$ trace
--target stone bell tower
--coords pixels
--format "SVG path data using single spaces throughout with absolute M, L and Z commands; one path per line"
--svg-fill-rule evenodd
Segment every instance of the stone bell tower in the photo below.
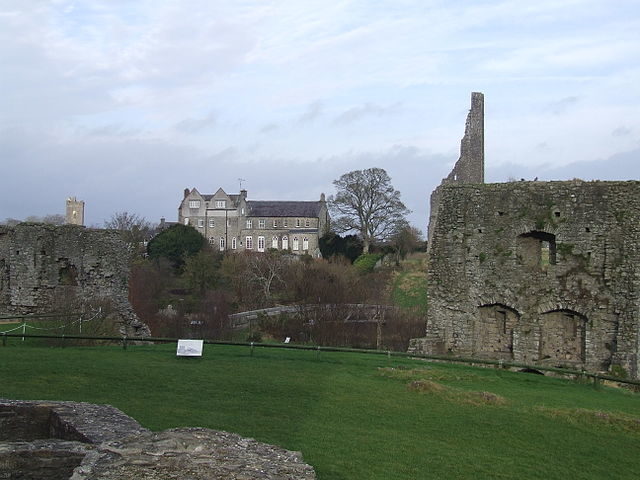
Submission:
M 78 200 L 74 197 L 69 197 L 66 201 L 66 210 L 65 223 L 68 224 L 84 226 L 84 201 Z

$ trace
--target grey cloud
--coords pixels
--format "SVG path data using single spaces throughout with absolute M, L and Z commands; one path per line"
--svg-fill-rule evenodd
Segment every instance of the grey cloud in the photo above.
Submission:
M 400 102 L 387 106 L 382 106 L 367 102 L 363 105 L 351 108 L 345 111 L 336 117 L 333 122 L 335 124 L 347 124 L 355 122 L 367 117 L 375 116 L 376 117 L 381 117 L 397 113 L 401 108 L 402 106 Z
M 297 123 L 304 124 L 312 122 L 322 115 L 324 107 L 323 103 L 320 101 L 315 101 L 309 105 L 304 113 L 300 117 Z
M 179 131 L 185 133 L 197 133 L 202 130 L 215 125 L 217 121 L 217 116 L 215 112 L 211 110 L 206 116 L 199 118 L 191 118 L 185 119 L 175 124 L 174 128 Z
M 561 166 L 548 165 L 536 166 L 527 166 L 512 164 L 504 164 L 494 167 L 489 165 L 487 169 L 487 182 L 504 182 L 510 177 L 531 180 L 537 177 L 541 180 L 569 180 L 575 178 L 586 180 L 636 180 L 640 178 L 640 148 L 634 150 L 618 153 L 607 158 L 590 161 L 576 162 Z
M 268 134 L 273 132 L 279 129 L 278 125 L 274 123 L 270 123 L 270 124 L 265 125 L 260 129 L 260 133 L 264 134 Z
M 139 129 L 127 128 L 121 124 L 108 124 L 89 129 L 83 128 L 79 128 L 79 133 L 89 135 L 87 136 L 108 137 L 127 137 L 140 134 L 143 131 Z
M 620 126 L 612 131 L 612 136 L 617 137 L 621 137 L 630 135 L 633 131 L 631 129 L 625 126 Z
M 576 96 L 569 96 L 561 99 L 557 101 L 550 103 L 547 107 L 553 114 L 558 115 L 564 113 L 572 107 L 576 105 L 580 101 L 580 97 Z

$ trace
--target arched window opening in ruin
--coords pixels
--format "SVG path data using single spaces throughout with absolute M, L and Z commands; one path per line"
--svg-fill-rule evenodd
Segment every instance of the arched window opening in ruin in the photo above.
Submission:
M 474 356 L 509 360 L 513 358 L 513 332 L 515 325 L 519 322 L 520 315 L 518 311 L 503 304 L 496 303 L 478 306 L 478 313 L 474 319 L 473 338 L 473 350 Z
M 587 320 L 585 316 L 575 311 L 564 309 L 557 309 L 542 314 L 539 319 L 540 327 L 539 361 L 554 366 L 576 366 L 585 362 L 585 343 Z
M 549 265 L 556 265 L 556 239 L 555 235 L 546 232 L 538 231 L 532 231 L 519 236 L 517 241 L 518 249 L 517 257 L 520 264 L 531 267 L 538 267 L 544 269 Z

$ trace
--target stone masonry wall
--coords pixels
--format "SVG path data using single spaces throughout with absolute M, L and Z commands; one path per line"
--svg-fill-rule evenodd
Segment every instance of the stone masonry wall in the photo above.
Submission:
M 440 187 L 438 218 L 432 225 L 428 269 L 429 307 L 425 338 L 413 339 L 410 350 L 426 353 L 447 353 L 513 360 L 519 362 L 582 368 L 592 371 L 608 370 L 618 364 L 632 377 L 639 378 L 640 295 L 640 182 L 573 182 L 515 182 L 499 184 L 447 184 Z
M 471 107 L 466 119 L 465 132 L 461 141 L 460 156 L 449 175 L 441 181 L 441 185 L 432 192 L 430 203 L 430 219 L 428 236 L 431 241 L 431 225 L 434 225 L 438 215 L 442 185 L 454 183 L 473 184 L 484 183 L 484 94 L 477 92 L 471 92 Z
M 75 295 L 85 299 L 108 299 L 114 305 L 122 332 L 128 335 L 149 335 L 148 328 L 138 320 L 128 301 L 128 283 L 129 269 L 127 248 L 118 231 L 89 229 L 72 225 L 57 226 L 31 223 L 23 223 L 13 227 L 0 227 L 0 314 L 51 313 L 56 298 Z
M 71 402 L 29 401 L 0 399 L 0 479 L 13 480 L 104 480 L 133 479 L 160 480 L 181 478 L 217 480 L 230 479 L 297 480 L 312 480 L 316 478 L 313 468 L 303 461 L 301 453 L 286 450 L 231 433 L 201 428 L 179 428 L 156 432 L 151 432 L 113 406 Z

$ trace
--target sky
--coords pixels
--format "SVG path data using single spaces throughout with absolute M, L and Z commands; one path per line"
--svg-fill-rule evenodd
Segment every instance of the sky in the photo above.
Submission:
M 315 200 L 334 193 L 333 181 L 351 170 L 384 167 L 409 210 L 411 223 L 424 231 L 428 220 L 429 195 L 456 162 L 472 91 L 484 92 L 486 181 L 499 182 L 515 179 L 640 179 L 640 3 L 636 0 L 538 0 L 534 1 L 462 0 L 235 0 L 0 0 L 0 219 L 63 213 L 67 196 L 85 200 L 87 226 L 100 226 L 116 212 L 136 213 L 150 221 L 175 221 L 184 188 L 196 188 L 202 193 L 214 193 L 220 186 L 228 193 L 238 193 L 241 181 L 251 200 Z

